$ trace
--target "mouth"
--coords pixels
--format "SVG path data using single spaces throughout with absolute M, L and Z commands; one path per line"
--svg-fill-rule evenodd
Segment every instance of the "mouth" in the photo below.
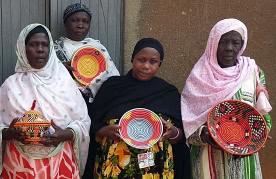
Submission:
M 75 32 L 76 35 L 81 36 L 85 33 L 83 32 Z
M 142 76 L 148 76 L 148 73 L 140 72 L 138 73 Z
M 39 63 L 43 63 L 47 60 L 44 58 L 40 57 L 36 59 L 36 62 Z
M 227 60 L 233 60 L 235 58 L 232 56 L 225 56 L 224 58 Z

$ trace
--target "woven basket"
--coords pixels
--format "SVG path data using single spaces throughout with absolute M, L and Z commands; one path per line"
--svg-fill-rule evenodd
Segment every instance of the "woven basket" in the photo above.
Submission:
M 140 149 L 146 149 L 150 148 L 159 141 L 160 137 L 162 136 L 163 130 L 163 125 L 161 120 L 158 115 L 153 112 L 150 110 L 143 108 L 134 108 L 134 109 L 127 111 L 121 118 L 119 124 L 120 128 L 119 132 L 121 136 L 122 139 L 129 145 L 135 148 Z
M 211 110 L 208 115 L 207 125 L 210 134 L 215 141 L 222 149 L 231 154 L 240 155 L 249 155 L 256 152 L 262 148 L 267 139 L 268 131 L 266 126 L 266 122 L 262 115 L 253 107 L 247 103 L 235 100 L 226 100 L 215 105 Z
M 47 121 L 39 112 L 34 110 L 35 104 L 35 100 L 33 103 L 32 109 L 26 112 L 23 117 L 19 118 L 17 122 L 15 123 L 14 127 L 22 129 L 21 130 L 21 134 L 28 137 L 28 138 L 24 140 L 27 142 L 38 142 L 42 140 L 43 135 L 48 133 L 48 128 L 50 127 L 51 123 L 52 122 Z

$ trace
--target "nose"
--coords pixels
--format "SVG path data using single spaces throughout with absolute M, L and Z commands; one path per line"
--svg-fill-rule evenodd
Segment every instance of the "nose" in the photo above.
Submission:
M 37 50 L 38 53 L 43 53 L 45 51 L 43 47 L 43 45 L 38 45 Z
M 148 70 L 150 66 L 150 63 L 149 62 L 145 62 L 144 64 L 143 62 L 143 68 L 146 70 Z
M 227 43 L 226 46 L 225 50 L 226 49 L 228 51 L 232 51 L 233 49 L 233 44 L 231 43 Z
M 77 26 L 79 28 L 84 28 L 84 26 L 83 22 L 80 21 Z

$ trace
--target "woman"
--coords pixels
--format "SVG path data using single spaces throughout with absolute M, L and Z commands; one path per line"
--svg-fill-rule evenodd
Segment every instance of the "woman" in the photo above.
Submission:
M 8 78 L 3 84 L 0 89 L 0 136 L 1 134 L 0 149 L 5 148 L 3 152 L 3 158 L 0 163 L 2 178 L 26 178 L 30 179 L 41 178 L 59 178 L 61 177 L 79 179 L 83 171 L 88 153 L 90 120 L 85 102 L 82 96 L 67 70 L 58 59 L 54 50 L 52 37 L 47 27 L 40 24 L 30 24 L 21 31 L 17 41 L 16 51 L 18 58 L 15 70 L 16 73 Z M 29 111 L 34 100 L 36 100 L 36 105 L 35 110 L 39 112 L 44 116 L 46 120 L 51 121 L 51 126 L 49 130 L 49 134 L 44 136 L 40 143 L 29 143 L 24 140 L 28 137 L 20 136 L 20 131 L 15 129 L 14 125 L 18 117 L 22 117 L 26 111 Z
M 231 99 L 240 100 L 257 107 L 263 113 L 266 120 L 269 131 L 271 127 L 271 118 L 267 113 L 272 109 L 267 100 L 267 93 L 264 87 L 264 73 L 259 69 L 254 60 L 248 57 L 242 56 L 247 44 L 247 28 L 242 22 L 236 19 L 224 19 L 216 24 L 211 30 L 205 52 L 196 64 L 190 74 L 182 93 L 181 102 L 182 117 L 186 139 L 192 146 L 191 152 L 192 170 L 193 178 L 212 178 L 255 179 L 261 179 L 262 175 L 259 160 L 258 153 L 243 157 L 238 157 L 225 152 L 217 146 L 211 138 L 205 123 L 207 119 L 207 115 L 212 106 L 224 100 Z
M 91 81 L 90 86 L 86 87 L 78 83 L 77 83 L 84 97 L 87 104 L 92 103 L 93 99 L 101 85 L 105 80 L 111 76 L 119 76 L 119 73 L 110 56 L 106 48 L 101 44 L 99 40 L 97 40 L 90 38 L 86 38 L 89 31 L 90 27 L 91 18 L 92 14 L 89 8 L 83 4 L 77 3 L 70 5 L 65 9 L 63 17 L 64 22 L 64 26 L 68 37 L 60 37 L 60 39 L 56 40 L 55 47 L 56 52 L 58 57 L 63 63 L 67 69 L 71 72 L 75 70 L 71 66 L 71 59 L 75 52 L 82 48 L 88 47 L 92 47 L 97 49 L 102 52 L 106 60 L 107 66 L 107 70 L 103 72 L 98 76 Z
M 146 178 L 189 178 L 189 160 L 189 153 L 184 141 L 183 136 L 180 108 L 180 95 L 178 91 L 174 86 L 155 76 L 163 60 L 164 54 L 163 48 L 159 41 L 152 38 L 143 38 L 136 45 L 133 52 L 132 57 L 133 68 L 125 76 L 119 77 L 110 77 L 101 87 L 96 96 L 91 108 L 92 123 L 91 133 L 96 133 L 98 142 L 96 159 L 95 163 L 94 178 L 129 178 L 133 179 Z M 160 115 L 165 129 L 163 134 L 161 140 L 150 149 L 140 150 L 127 145 L 124 141 L 122 141 L 118 132 L 119 128 L 118 122 L 122 115 L 129 110 L 134 108 L 146 108 Z M 155 166 L 140 169 L 138 165 L 137 155 L 148 152 L 153 152 Z M 188 173 L 183 173 L 185 169 Z

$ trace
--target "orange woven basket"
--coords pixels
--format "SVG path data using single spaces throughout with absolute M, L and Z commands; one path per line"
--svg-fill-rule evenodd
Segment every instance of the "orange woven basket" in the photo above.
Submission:
M 212 108 L 208 115 L 207 125 L 209 132 L 211 136 L 214 140 L 222 149 L 231 154 L 240 155 L 249 155 L 256 152 L 262 148 L 266 141 L 268 136 L 268 132 L 265 119 L 263 117 L 258 111 L 257 109 L 247 103 L 235 100 L 227 100 L 219 103 Z
M 30 110 L 25 113 L 23 117 L 19 118 L 17 122 L 15 123 L 14 127 L 22 129 L 21 130 L 21 134 L 28 137 L 28 138 L 24 140 L 27 142 L 38 142 L 42 140 L 43 135 L 48 133 L 48 128 L 50 127 L 51 123 L 52 122 L 47 121 L 39 112 L 34 110 L 36 101 L 34 100 L 31 110 Z

